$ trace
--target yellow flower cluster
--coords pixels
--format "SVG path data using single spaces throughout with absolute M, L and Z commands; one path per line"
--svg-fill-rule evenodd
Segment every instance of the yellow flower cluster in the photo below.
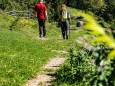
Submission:
M 29 21 L 25 19 L 21 19 L 19 22 L 19 25 L 23 27 L 29 25 Z

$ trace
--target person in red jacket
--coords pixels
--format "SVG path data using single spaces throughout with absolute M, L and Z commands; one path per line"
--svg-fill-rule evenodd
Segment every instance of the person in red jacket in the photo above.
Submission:
M 38 20 L 39 26 L 39 37 L 41 38 L 42 37 L 46 37 L 46 31 L 45 24 L 45 20 L 48 20 L 47 12 L 47 8 L 46 7 L 44 3 L 43 5 L 43 0 L 40 0 L 38 4 L 35 6 L 35 10 L 34 13 Z

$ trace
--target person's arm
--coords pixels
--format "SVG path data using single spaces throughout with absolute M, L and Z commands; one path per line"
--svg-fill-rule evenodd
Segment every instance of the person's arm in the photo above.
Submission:
M 45 12 L 45 19 L 48 20 L 48 18 L 47 9 Z
M 36 4 L 34 11 L 34 14 L 36 18 L 37 16 L 37 6 Z
M 59 18 L 60 22 L 62 19 L 62 11 L 60 11 Z
M 71 24 L 71 17 L 69 13 L 69 21 Z
M 34 14 L 36 18 L 37 16 L 37 11 L 34 11 Z
M 68 12 L 68 16 L 69 24 L 71 23 L 71 19 L 70 12 Z

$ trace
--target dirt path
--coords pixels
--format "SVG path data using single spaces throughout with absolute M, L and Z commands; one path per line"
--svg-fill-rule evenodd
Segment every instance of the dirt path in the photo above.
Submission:
M 52 59 L 48 62 L 49 63 L 44 66 L 43 67 L 43 71 L 40 72 L 35 78 L 30 80 L 24 85 L 22 86 L 52 86 L 51 83 L 50 83 L 53 78 L 56 78 L 54 77 L 55 75 L 56 74 L 51 72 L 51 71 L 59 68 L 62 63 L 63 65 L 64 61 L 68 58 L 57 57 Z M 49 72 L 45 72 L 48 70 L 49 70 Z

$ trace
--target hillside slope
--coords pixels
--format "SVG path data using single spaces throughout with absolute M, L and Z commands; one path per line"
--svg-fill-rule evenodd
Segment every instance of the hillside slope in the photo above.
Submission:
M 0 15 L 0 55 L 0 86 L 19 86 L 23 84 L 25 82 L 32 77 L 34 77 L 36 73 L 38 73 L 42 65 L 46 63 L 48 60 L 48 59 L 56 56 L 60 54 L 58 51 L 68 51 L 70 47 L 73 47 L 75 42 L 75 40 L 78 34 L 77 35 L 75 31 L 71 31 L 71 35 L 69 40 L 63 40 L 61 37 L 61 29 L 56 27 L 56 23 L 48 23 L 46 24 L 47 30 L 47 40 L 43 40 L 38 38 L 38 31 L 37 27 L 38 27 L 37 21 L 33 20 L 29 20 L 22 18 L 16 18 L 3 14 L 5 15 Z

